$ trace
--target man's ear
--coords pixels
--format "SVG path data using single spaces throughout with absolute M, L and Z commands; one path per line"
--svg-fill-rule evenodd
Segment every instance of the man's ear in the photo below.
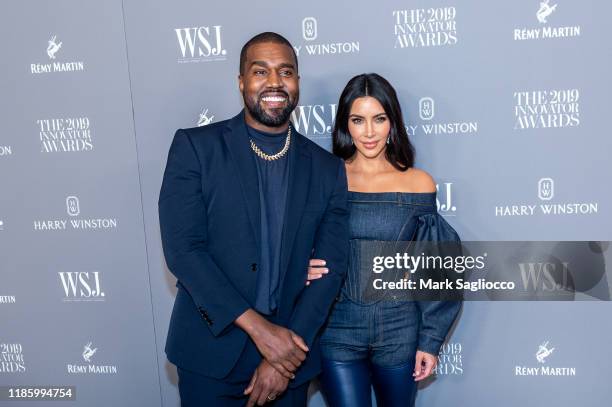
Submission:
M 243 75 L 241 74 L 238 75 L 239 89 L 242 94 L 244 88 L 243 77 Z

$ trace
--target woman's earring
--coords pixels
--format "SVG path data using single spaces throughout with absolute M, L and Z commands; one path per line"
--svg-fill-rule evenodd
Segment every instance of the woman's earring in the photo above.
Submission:
M 386 143 L 389 144 L 390 144 L 390 136 L 391 138 L 390 134 L 387 138 Z
M 354 144 L 352 136 L 350 140 L 351 141 L 351 145 L 353 145 Z

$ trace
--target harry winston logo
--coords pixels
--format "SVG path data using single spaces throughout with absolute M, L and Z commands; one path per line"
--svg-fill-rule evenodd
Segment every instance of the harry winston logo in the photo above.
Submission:
M 435 105 L 434 100 L 430 97 L 424 97 L 419 100 L 419 115 L 422 120 L 428 121 L 433 119 L 435 114 Z
M 58 52 L 62 45 L 62 42 L 56 43 L 56 35 L 53 35 L 49 41 L 48 40 L 47 54 L 50 59 L 55 59 L 55 54 Z
M 554 203 L 545 201 L 550 201 L 555 197 L 555 184 L 553 179 L 547 177 L 539 179 L 537 195 L 540 201 L 544 201 L 538 204 L 533 202 L 518 203 L 499 205 L 495 205 L 495 216 L 522 216 L 545 215 L 588 215 L 597 214 L 599 210 L 598 202 L 581 201 L 575 202 L 558 202 Z
M 557 4 L 555 4 L 551 6 L 549 3 L 550 0 L 545 0 L 541 2 L 540 3 L 540 7 L 536 14 L 537 19 L 541 23 L 547 23 L 547 17 L 551 14 L 556 10 Z
M 478 121 L 447 120 L 453 117 L 443 113 L 441 117 L 439 114 L 439 107 L 432 97 L 426 96 L 418 99 L 418 115 L 422 122 L 419 124 L 410 124 L 405 127 L 410 137 L 420 134 L 427 135 L 449 135 L 470 134 L 478 132 Z
M 67 212 L 69 216 L 78 216 L 80 213 L 80 206 L 78 197 L 74 196 L 69 196 L 66 198 L 66 202 Z
M 538 350 L 535 355 L 538 362 L 541 363 L 545 363 L 545 359 L 552 354 L 555 348 L 548 348 L 548 341 L 546 341 L 540 345 L 539 346 Z
M 554 180 L 550 178 L 541 178 L 538 182 L 538 195 L 539 199 L 544 201 L 551 200 L 554 196 Z
M 303 38 L 308 41 L 316 40 L 318 34 L 317 25 L 317 20 L 313 17 L 305 17 L 302 22 L 302 30 Z
M 61 218 L 38 220 L 33 220 L 33 227 L 35 231 L 60 231 L 69 229 L 90 230 L 104 230 L 117 228 L 117 218 L 90 217 L 80 218 L 80 204 L 78 196 L 67 196 L 65 200 L 66 211 L 69 218 L 65 217 Z
M 302 19 L 301 29 L 301 33 L 305 42 L 300 44 L 295 44 L 293 47 L 295 52 L 298 57 L 302 55 L 315 56 L 358 53 L 360 52 L 360 45 L 359 41 L 340 41 L 336 40 L 332 41 L 325 41 L 321 43 L 313 41 L 318 38 L 318 20 L 314 17 L 306 17 Z

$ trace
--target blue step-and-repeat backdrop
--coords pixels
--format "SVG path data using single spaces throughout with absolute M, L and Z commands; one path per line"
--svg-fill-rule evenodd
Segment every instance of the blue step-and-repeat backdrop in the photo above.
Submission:
M 298 130 L 327 149 L 340 91 L 352 75 L 374 71 L 386 77 L 398 91 L 409 135 L 417 148 L 417 166 L 431 172 L 438 185 L 438 209 L 466 241 L 612 240 L 610 100 L 612 93 L 611 3 L 603 0 L 521 0 L 515 1 L 401 0 L 336 2 L 319 0 L 290 2 L 120 0 L 92 1 L 61 0 L 57 1 L 4 1 L 0 13 L 0 36 L 4 44 L 0 69 L 0 300 L 0 386 L 21 385 L 76 386 L 76 401 L 54 402 L 58 406 L 179 406 L 176 370 L 166 359 L 163 350 L 176 287 L 162 255 L 156 204 L 169 145 L 176 128 L 201 126 L 231 117 L 242 108 L 237 82 L 239 53 L 244 42 L 260 31 L 277 31 L 292 41 L 300 63 L 301 99 L 291 119 Z M 612 309 L 609 301 L 521 302 L 467 302 L 441 353 L 435 378 L 421 387 L 416 406 L 598 406 L 611 404 Z M 309 406 L 324 406 L 321 394 L 313 384 Z M 40 405 L 44 402 L 0 401 L 0 405 Z

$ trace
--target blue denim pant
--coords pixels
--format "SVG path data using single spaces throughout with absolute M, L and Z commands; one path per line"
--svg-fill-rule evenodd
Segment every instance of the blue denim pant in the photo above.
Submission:
M 379 367 L 393 367 L 413 361 L 417 349 L 418 337 L 419 312 L 414 302 L 381 301 L 371 304 L 359 304 L 341 295 L 340 300 L 334 304 L 332 314 L 322 334 L 320 342 L 323 357 L 334 361 L 347 362 L 366 359 Z
M 417 387 L 412 376 L 414 369 L 417 346 L 419 318 L 416 314 L 418 310 L 414 302 L 402 302 L 382 301 L 371 304 L 360 304 L 344 298 L 334 304 L 333 314 L 334 318 L 330 320 L 321 338 L 322 364 L 321 384 L 323 393 L 329 405 L 335 407 L 371 407 L 371 388 L 373 384 L 378 407 L 391 407 L 395 406 L 410 407 L 414 403 Z

